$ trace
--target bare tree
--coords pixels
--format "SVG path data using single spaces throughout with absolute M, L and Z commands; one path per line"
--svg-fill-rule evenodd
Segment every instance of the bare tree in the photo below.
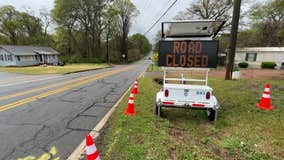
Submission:
M 181 12 L 174 18 L 179 20 L 188 19 L 217 19 L 228 20 L 230 16 L 229 10 L 230 11 L 232 7 L 232 2 L 229 0 L 196 0 L 198 1 L 194 1 L 194 2 L 190 7 L 186 9 L 186 11 Z
M 45 44 L 47 37 L 47 31 L 51 24 L 52 24 L 52 20 L 50 11 L 47 10 L 47 8 L 41 8 L 40 11 L 40 18 L 42 22 L 43 26 L 43 38 Z
M 232 0 L 196 0 L 191 4 L 189 5 L 191 6 L 184 11 L 179 12 L 175 17 L 174 19 L 179 20 L 198 19 L 206 19 L 223 20 L 227 22 L 224 27 L 225 28 L 229 27 L 231 23 L 231 19 L 232 15 L 231 16 L 232 4 Z

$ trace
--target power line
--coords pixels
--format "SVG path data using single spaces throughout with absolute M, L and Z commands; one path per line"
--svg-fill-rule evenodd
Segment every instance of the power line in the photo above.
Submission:
M 168 8 L 160 17 L 146 32 L 143 34 L 145 35 L 152 30 L 157 23 L 164 17 L 171 8 L 175 5 L 178 0 L 175 0 Z
M 153 17 L 153 21 L 154 20 L 161 14 L 164 9 L 165 11 L 165 8 L 170 2 L 171 1 L 173 0 L 168 0 L 167 2 L 166 0 L 166 4 L 165 2 L 160 9 L 155 15 L 156 16 L 151 16 Z M 144 19 L 145 16 L 145 18 L 149 16 L 149 14 L 154 14 L 150 12 L 148 12 L 144 14 L 143 15 L 141 19 Z M 148 1 L 147 0 L 145 4 L 147 5 L 144 5 L 143 10 L 144 11 L 147 7 L 148 9 L 149 3 L 148 4 L 149 1 L 149 0 Z M 150 0 L 150 3 L 150 5 L 152 1 Z
M 142 9 L 143 12 L 148 6 L 150 1 L 151 4 L 151 0 L 147 0 L 144 4 L 143 8 Z
M 165 8 L 170 2 L 171 1 L 173 0 L 169 0 L 165 3 L 164 3 L 159 11 L 159 12 L 156 13 L 153 19 L 154 19 L 160 15 Z

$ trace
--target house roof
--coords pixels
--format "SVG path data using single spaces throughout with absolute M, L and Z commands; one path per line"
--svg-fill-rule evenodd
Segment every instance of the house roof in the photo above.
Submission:
M 2 48 L 15 55 L 32 55 L 45 54 L 49 54 L 53 55 L 58 54 L 60 53 L 58 52 L 52 48 L 50 47 L 34 46 L 26 46 L 10 45 L 0 45 L 0 48 Z
M 239 52 L 255 52 L 259 51 L 266 52 L 284 52 L 284 47 L 245 47 L 243 48 L 237 48 L 236 51 Z

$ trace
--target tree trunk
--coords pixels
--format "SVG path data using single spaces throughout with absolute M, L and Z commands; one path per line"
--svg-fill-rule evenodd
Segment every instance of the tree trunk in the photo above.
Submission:
M 106 63 L 110 64 L 110 60 L 109 51 L 109 33 L 108 33 L 107 32 L 106 41 L 106 50 L 107 48 L 106 55 Z M 109 32 L 109 29 L 108 31 Z
M 126 19 L 123 24 L 123 28 L 121 29 L 123 29 L 122 32 L 123 30 L 122 37 L 121 54 L 121 57 L 124 53 L 125 58 L 123 58 L 124 62 L 124 63 L 128 63 L 128 45 L 127 38 L 128 34 L 127 29 L 127 24 L 128 26 Z

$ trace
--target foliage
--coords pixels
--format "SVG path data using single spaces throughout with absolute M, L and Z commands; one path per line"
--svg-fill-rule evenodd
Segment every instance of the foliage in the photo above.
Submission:
M 240 71 L 240 68 L 238 66 L 234 66 L 233 71 Z
M 43 29 L 43 24 L 40 18 L 38 18 L 26 12 L 22 12 L 18 11 L 12 6 L 7 5 L 9 6 L 4 6 L 0 7 L 0 43 L 4 44 L 21 45 L 44 45 L 44 44 L 48 45 L 52 44 L 52 39 L 50 35 L 44 34 Z
M 104 62 L 104 58 L 100 57 L 94 57 L 88 58 L 81 56 L 83 55 L 77 54 L 73 54 L 75 55 L 68 56 L 64 55 L 66 56 L 63 55 L 59 57 L 60 59 L 60 61 L 67 63 L 83 63 L 81 62 L 88 63 L 99 63 Z
M 78 54 L 79 51 L 84 58 L 90 58 L 95 56 L 96 52 L 100 51 L 101 47 L 101 40 L 103 24 L 102 21 L 103 12 L 105 8 L 105 0 L 84 0 L 80 1 L 72 0 L 55 0 L 55 6 L 52 13 L 52 16 L 58 26 L 56 33 L 58 36 L 58 38 L 63 40 L 64 45 L 61 45 L 59 40 L 57 44 L 64 49 L 65 53 L 70 54 L 68 55 L 74 54 Z
M 238 36 L 237 43 L 237 47 L 280 47 L 284 45 L 284 1 L 278 0 L 274 0 L 272 1 L 267 1 L 266 3 L 258 4 L 254 5 L 249 12 L 249 20 L 251 21 L 251 25 L 246 28 L 245 30 L 239 31 Z M 220 51 L 223 52 L 229 47 L 229 42 L 230 34 L 225 34 L 220 37 Z
M 161 33 L 160 29 L 156 34 L 154 40 L 154 46 L 153 50 L 154 52 L 158 52 L 159 46 L 159 42 L 161 38 L 162 33 Z
M 64 59 L 71 62 L 78 61 L 82 61 L 86 62 L 99 60 L 107 62 L 114 61 L 116 62 L 121 60 L 121 55 L 126 53 L 126 61 L 128 58 L 128 35 L 131 24 L 132 18 L 138 14 L 138 11 L 133 3 L 129 0 L 118 0 L 111 3 L 107 0 L 84 0 L 80 1 L 74 0 L 55 0 L 55 7 L 52 13 L 52 17 L 56 22 L 58 26 L 56 30 L 56 36 L 55 36 L 57 47 L 64 55 Z M 135 54 L 131 57 L 137 57 Z
M 141 55 L 146 55 L 151 51 L 152 47 L 151 43 L 149 41 L 144 35 L 138 33 L 136 34 L 135 34 L 129 37 L 128 41 L 129 45 L 129 48 L 134 48 L 138 49 Z
M 248 68 L 248 65 L 250 65 L 246 62 L 242 62 L 237 65 L 241 68 Z
M 251 29 L 244 30 L 239 32 L 237 42 L 237 47 L 250 47 L 261 46 L 261 47 L 265 46 L 262 42 L 261 43 L 259 38 L 260 34 L 258 30 L 254 28 L 249 28 Z
M 132 18 L 138 15 L 139 13 L 139 11 L 137 10 L 135 5 L 129 0 L 117 0 L 113 2 L 113 7 L 118 13 L 118 15 L 117 22 L 119 30 L 118 35 L 120 43 L 120 49 L 121 55 L 125 54 L 125 62 L 129 61 L 128 60 L 128 36 Z
M 116 19 L 118 14 L 118 11 L 114 9 L 115 8 L 111 5 L 110 5 L 107 10 L 104 14 L 103 20 L 104 26 L 104 30 L 106 42 L 106 62 L 109 63 L 110 63 L 111 59 L 110 52 L 110 46 L 109 44 L 110 40 L 115 40 L 115 38 L 117 38 L 118 29 L 117 25 L 118 26 Z M 113 44 L 112 46 L 114 46 Z M 117 46 L 116 48 L 118 48 Z
M 284 1 L 282 0 L 272 0 L 274 1 L 269 1 L 266 3 L 258 4 L 253 7 L 250 12 L 250 19 L 251 17 L 253 23 L 252 27 L 254 30 L 256 36 L 252 37 L 253 38 L 258 42 L 256 45 L 269 46 L 280 46 L 284 45 L 284 28 Z
M 230 43 L 229 45 L 230 41 L 230 34 L 222 34 L 219 38 L 219 52 L 224 53 L 228 52 L 228 50 Z
M 275 62 L 262 62 L 261 64 L 261 68 L 273 69 L 277 66 Z

